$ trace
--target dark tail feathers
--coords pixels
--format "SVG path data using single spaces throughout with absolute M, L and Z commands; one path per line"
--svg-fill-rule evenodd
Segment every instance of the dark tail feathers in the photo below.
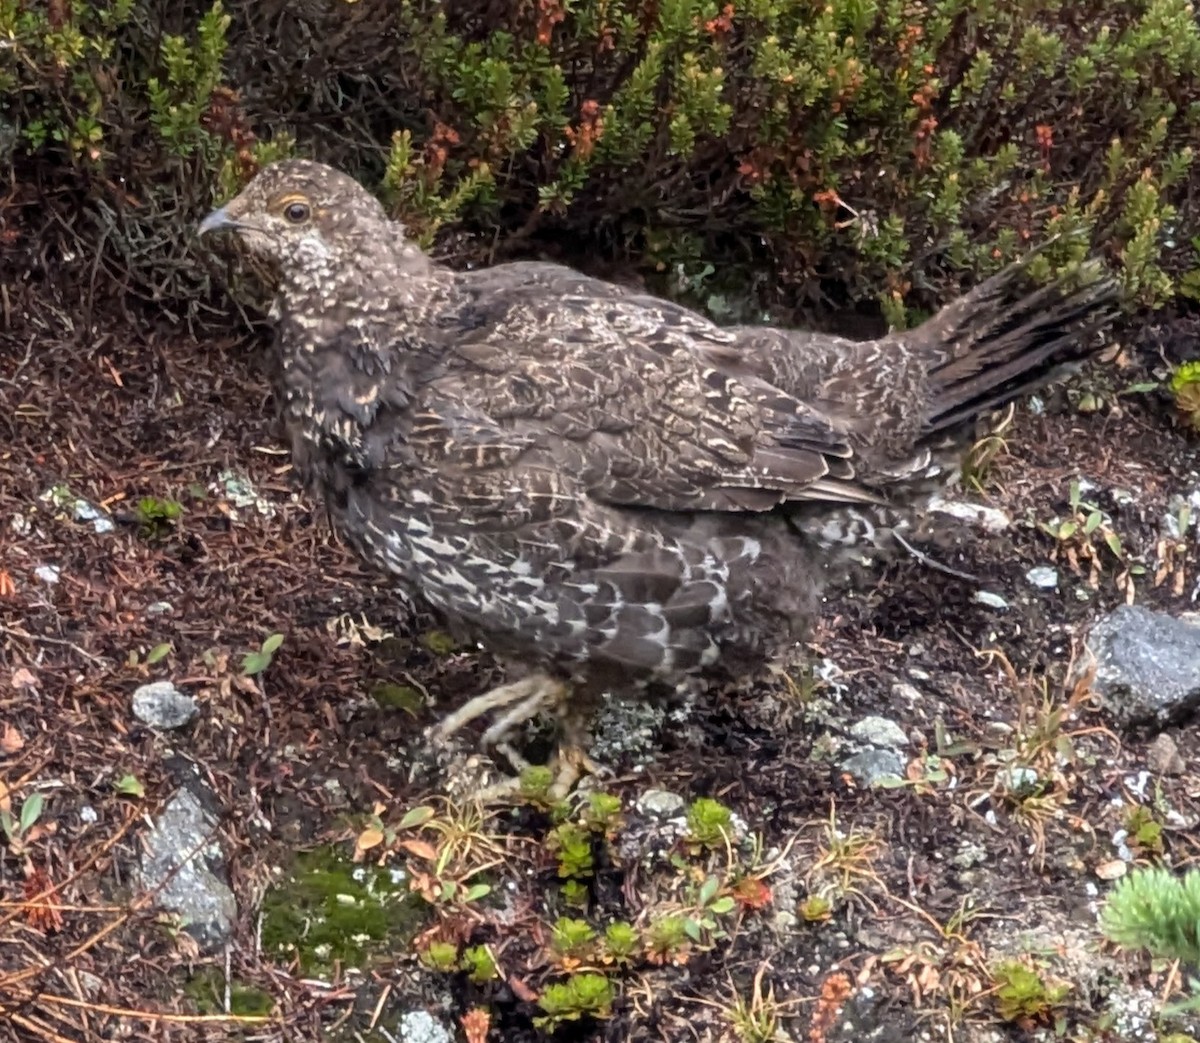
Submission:
M 1119 311 L 1119 284 L 1098 260 L 1087 261 L 1047 285 L 1029 292 L 1026 265 L 1043 248 L 1000 271 L 917 329 L 932 360 L 928 372 L 931 384 L 925 434 L 942 433 L 997 407 L 1050 380 L 1061 366 L 1095 353 L 1094 333 L 1109 324 Z

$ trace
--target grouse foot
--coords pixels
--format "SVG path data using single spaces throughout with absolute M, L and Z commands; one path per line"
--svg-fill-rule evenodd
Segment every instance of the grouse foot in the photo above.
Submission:
M 520 774 L 531 765 L 507 740 L 514 729 L 544 711 L 551 711 L 559 718 L 560 742 L 549 766 L 554 778 L 546 794 L 552 800 L 562 799 L 585 774 L 601 774 L 603 770 L 584 751 L 586 730 L 578 708 L 569 701 L 570 690 L 566 684 L 540 671 L 518 681 L 496 687 L 472 699 L 433 728 L 430 734 L 436 740 L 444 741 L 474 719 L 496 711 L 504 710 L 482 735 L 481 744 L 484 748 L 493 748 L 503 754 L 517 774 L 479 790 L 476 797 L 486 802 L 510 798 L 520 793 L 521 784 Z

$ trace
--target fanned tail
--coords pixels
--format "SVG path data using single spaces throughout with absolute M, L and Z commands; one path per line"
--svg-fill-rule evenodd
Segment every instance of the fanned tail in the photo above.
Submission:
M 1111 322 L 1119 310 L 1120 285 L 1099 260 L 1086 261 L 1051 283 L 1031 291 L 1028 287 L 1027 263 L 1038 251 L 1018 263 L 1010 265 L 947 307 L 919 329 L 927 355 L 930 386 L 924 432 L 928 435 L 946 432 L 1047 382 L 1065 365 L 1086 358 L 1097 350 L 1095 334 Z

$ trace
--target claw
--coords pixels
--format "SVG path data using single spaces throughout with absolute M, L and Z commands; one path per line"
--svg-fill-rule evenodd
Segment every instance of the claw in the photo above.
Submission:
M 557 711 L 564 738 L 550 764 L 555 777 L 547 793 L 551 800 L 563 799 L 585 774 L 600 775 L 605 771 L 584 752 L 585 730 L 575 707 L 567 700 L 570 692 L 566 684 L 540 671 L 518 681 L 499 686 L 470 700 L 431 729 L 430 737 L 443 741 L 474 719 L 494 711 L 504 711 L 484 732 L 480 743 L 501 753 L 518 774 L 478 791 L 479 799 L 489 802 L 511 798 L 520 793 L 520 775 L 529 766 L 528 762 L 506 739 L 515 728 L 547 710 Z

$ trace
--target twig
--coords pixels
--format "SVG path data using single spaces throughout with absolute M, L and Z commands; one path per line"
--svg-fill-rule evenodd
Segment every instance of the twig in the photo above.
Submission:
M 898 532 L 893 531 L 892 535 L 901 546 L 918 562 L 929 568 L 968 582 L 979 584 L 983 582 L 982 578 L 966 572 L 957 570 L 933 559 L 907 542 Z
M 60 646 L 69 648 L 84 657 L 98 664 L 107 665 L 107 660 L 102 657 L 89 652 L 77 644 L 68 640 L 47 635 L 35 635 L 18 629 L 0 625 L 0 632 L 16 638 Z

